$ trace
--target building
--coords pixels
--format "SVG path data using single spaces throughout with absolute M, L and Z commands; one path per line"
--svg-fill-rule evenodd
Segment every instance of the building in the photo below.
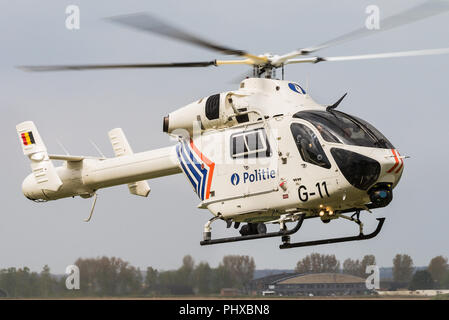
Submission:
M 274 276 L 270 276 L 253 280 L 252 287 L 253 292 L 256 291 L 258 295 L 264 292 L 274 292 L 273 295 L 286 296 L 321 296 L 344 295 L 358 295 L 371 294 L 373 291 L 367 289 L 364 278 L 346 274 L 335 273 L 295 274 L 281 274 Z
M 220 291 L 220 295 L 228 297 L 237 296 L 241 295 L 241 291 L 235 288 L 222 288 Z

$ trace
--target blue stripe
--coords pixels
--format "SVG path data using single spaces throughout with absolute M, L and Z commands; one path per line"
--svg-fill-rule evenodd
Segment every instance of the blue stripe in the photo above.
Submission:
M 201 162 L 198 161 L 186 140 L 184 140 L 177 145 L 176 149 L 178 158 L 181 165 L 182 169 L 188 178 L 200 199 L 203 200 L 207 182 L 207 177 L 209 170 L 205 168 L 202 168 Z
M 187 150 L 188 148 L 190 155 L 190 157 L 192 161 L 198 169 L 202 175 L 201 183 L 200 188 L 201 186 L 201 199 L 204 199 L 204 193 L 206 185 L 206 181 L 208 172 L 209 171 L 204 168 L 203 169 L 201 165 L 194 156 L 192 151 L 186 141 L 184 141 L 184 143 L 186 147 Z
M 178 158 L 180 162 L 182 168 L 184 172 L 190 181 L 195 190 L 197 189 L 197 185 L 196 184 L 188 172 L 183 162 L 181 157 L 180 152 L 181 145 L 179 143 L 176 148 Z
M 204 184 L 205 180 L 204 177 L 204 173 L 196 158 L 193 157 L 193 153 L 190 148 L 188 143 L 185 141 L 183 141 L 185 148 L 181 149 L 185 152 L 183 154 L 186 158 L 188 152 L 192 161 L 189 161 L 188 157 L 185 162 L 188 162 L 189 167 L 194 174 L 197 179 L 198 183 L 197 193 L 199 197 L 203 200 L 204 198 Z M 200 177 L 198 173 L 195 169 L 195 167 L 203 174 L 203 178 Z M 206 170 L 206 174 L 207 176 L 207 172 Z
M 181 154 L 181 158 L 183 161 L 184 166 L 186 174 L 190 176 L 190 177 L 194 182 L 193 184 L 194 186 L 195 191 L 198 195 L 199 183 L 200 182 L 196 174 L 195 170 L 192 169 L 192 166 L 188 160 L 185 155 L 185 152 L 182 146 L 181 146 L 180 150 Z
M 201 197 L 200 194 L 200 190 L 201 178 L 199 174 L 197 172 L 194 167 L 189 160 L 189 159 L 185 152 L 186 150 L 183 148 L 181 148 L 181 152 L 182 156 L 184 159 L 187 166 L 190 169 L 191 175 L 192 173 L 195 178 L 195 179 L 198 183 L 196 189 L 197 194 Z

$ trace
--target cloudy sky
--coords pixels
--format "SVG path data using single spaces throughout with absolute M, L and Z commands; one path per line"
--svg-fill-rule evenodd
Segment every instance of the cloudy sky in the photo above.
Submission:
M 29 266 L 34 271 L 48 263 L 54 273 L 61 273 L 79 257 L 118 256 L 140 267 L 151 266 L 162 269 L 177 268 L 185 254 L 191 254 L 196 261 L 207 261 L 215 267 L 225 254 L 242 254 L 254 256 L 258 268 L 293 268 L 298 260 L 312 252 L 335 254 L 342 262 L 346 257 L 357 258 L 369 253 L 376 256 L 379 265 L 390 266 L 395 253 L 410 253 L 416 265 L 425 265 L 436 255 L 449 255 L 449 211 L 446 204 L 448 179 L 449 55 L 382 60 L 324 63 L 313 65 L 292 65 L 286 71 L 286 79 L 305 84 L 308 79 L 310 93 L 320 104 L 334 103 L 345 91 L 350 93 L 339 109 L 368 120 L 384 133 L 403 154 L 409 156 L 401 182 L 394 192 L 394 201 L 386 208 L 376 210 L 373 215 L 365 214 L 367 229 L 374 227 L 374 217 L 386 216 L 386 224 L 380 235 L 374 240 L 286 250 L 278 250 L 279 239 L 272 239 L 204 247 L 199 246 L 203 225 L 211 217 L 208 211 L 195 208 L 199 202 L 185 176 L 177 175 L 149 181 L 152 191 L 148 198 L 132 196 L 124 185 L 100 191 L 95 214 L 90 224 L 83 221 L 89 214 L 91 201 L 78 198 L 38 204 L 29 201 L 21 193 L 22 179 L 31 172 L 28 161 L 23 155 L 15 130 L 16 123 L 28 120 L 35 122 L 50 152 L 63 153 L 58 140 L 74 155 L 98 155 L 88 140 L 93 140 L 107 156 L 113 156 L 106 132 L 115 127 L 123 128 L 134 150 L 139 151 L 162 147 L 172 143 L 162 131 L 162 116 L 201 97 L 237 88 L 231 81 L 246 71 L 244 66 L 199 69 L 92 71 L 81 72 L 27 73 L 13 67 L 18 65 L 80 63 L 124 63 L 209 60 L 225 56 L 185 44 L 135 31 L 107 22 L 102 18 L 122 14 L 147 11 L 212 40 L 258 54 L 268 52 L 280 54 L 322 42 L 363 26 L 366 18 L 365 9 L 370 4 L 379 5 L 382 18 L 423 2 L 406 0 L 384 1 L 317 1 L 187 1 L 48 1 L 0 0 L 0 113 L 0 131 L 2 144 L 0 196 L 2 201 L 0 213 L 0 268 Z M 448 47 L 449 12 L 420 22 L 322 51 L 321 55 L 346 55 Z M 357 227 L 345 221 L 334 221 L 326 226 L 318 221 L 306 221 L 295 239 L 311 239 L 357 233 Z M 81 15 L 81 29 L 73 32 L 65 28 L 65 7 L 71 4 L 79 5 Z M 217 222 L 214 229 L 214 236 L 225 235 L 224 223 Z

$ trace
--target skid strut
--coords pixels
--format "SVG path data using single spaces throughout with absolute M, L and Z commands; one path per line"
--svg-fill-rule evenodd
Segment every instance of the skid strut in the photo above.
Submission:
M 283 241 L 289 239 L 289 235 L 296 233 L 300 229 L 306 214 L 301 214 L 298 221 L 296 226 L 290 230 L 281 230 L 278 232 L 272 232 L 263 234 L 247 235 L 243 236 L 231 237 L 215 239 L 210 239 L 201 241 L 200 244 L 202 246 L 222 243 L 226 243 L 240 241 L 257 239 L 275 237 L 282 237 Z
M 361 232 L 359 235 L 355 236 L 336 238 L 318 240 L 301 242 L 293 243 L 288 243 L 284 242 L 280 247 L 280 249 L 284 249 L 309 246 L 314 246 L 323 244 L 327 244 L 343 242 L 354 241 L 365 240 L 373 238 L 379 233 L 384 223 L 385 218 L 377 218 L 378 222 L 377 228 L 371 233 L 366 235 Z

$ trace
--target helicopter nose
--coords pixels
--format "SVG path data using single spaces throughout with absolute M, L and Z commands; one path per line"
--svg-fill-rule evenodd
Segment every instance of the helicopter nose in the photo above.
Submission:
M 379 183 L 387 183 L 391 184 L 393 189 L 397 185 L 401 178 L 404 168 L 404 159 L 396 149 L 388 149 L 378 153 L 375 158 L 380 163 L 381 167 L 381 172 L 379 177 L 377 181 Z
M 393 197 L 393 189 L 398 183 L 401 177 L 404 168 L 404 164 L 403 157 L 401 157 L 399 152 L 395 149 L 391 149 L 387 151 L 387 155 L 379 156 L 377 160 L 378 160 L 381 166 L 381 172 L 374 186 L 373 186 L 368 190 L 368 194 L 372 203 L 377 207 L 383 207 L 387 205 L 392 201 Z
M 383 149 L 372 150 L 365 155 L 354 151 L 340 148 L 332 148 L 331 153 L 338 167 L 345 178 L 349 182 L 352 187 L 366 191 L 375 207 L 383 207 L 387 205 L 392 201 L 393 195 L 393 189 L 399 181 L 404 167 L 402 158 L 397 150 Z

